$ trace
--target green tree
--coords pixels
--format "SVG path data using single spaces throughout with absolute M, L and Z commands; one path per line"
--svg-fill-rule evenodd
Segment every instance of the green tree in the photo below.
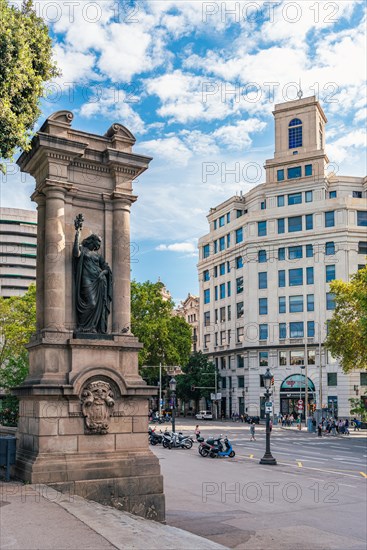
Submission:
M 364 400 L 360 397 L 358 398 L 350 398 L 349 401 L 351 405 L 350 414 L 353 415 L 359 416 L 362 422 L 367 422 L 367 409 L 366 409 Z
M 186 366 L 183 367 L 184 375 L 178 376 L 177 379 L 177 397 L 185 401 L 195 400 L 195 407 L 197 411 L 199 407 L 199 402 L 202 397 L 210 400 L 210 394 L 215 392 L 214 388 L 215 384 L 215 365 L 211 362 L 201 352 L 197 352 L 192 354 Z M 210 387 L 214 389 L 199 389 L 198 386 Z
M 330 290 L 335 294 L 335 308 L 332 319 L 329 324 L 328 335 L 326 342 L 326 346 L 334 357 L 338 359 L 345 373 L 349 372 L 355 369 L 367 369 L 367 266 L 352 276 L 350 282 L 345 282 L 341 280 L 336 280 L 330 283 Z
M 139 366 L 146 365 L 185 365 L 188 361 L 190 356 L 192 332 L 188 323 L 182 318 L 172 315 L 174 304 L 172 300 L 165 300 L 162 295 L 162 289 L 164 285 L 160 282 L 153 283 L 149 281 L 142 283 L 131 281 L 131 328 L 134 335 L 145 345 L 139 354 Z M 159 378 L 159 368 L 155 369 L 141 369 L 141 374 L 149 384 L 156 384 Z M 162 385 L 168 381 L 164 379 Z
M 52 59 L 52 42 L 46 25 L 42 19 L 35 14 L 32 0 L 24 0 L 21 9 L 11 6 L 7 0 L 0 0 L 0 146 L 0 158 L 7 159 L 11 158 L 18 147 L 27 150 L 34 125 L 40 114 L 40 98 L 43 93 L 44 83 L 59 74 Z
M 24 296 L 16 297 L 12 297 L 7 299 L 0 297 L 0 383 L 1 387 L 7 390 L 23 382 L 28 372 L 28 353 L 24 345 L 29 342 L 31 336 L 36 330 L 36 302 L 35 285 L 31 285 L 27 292 Z

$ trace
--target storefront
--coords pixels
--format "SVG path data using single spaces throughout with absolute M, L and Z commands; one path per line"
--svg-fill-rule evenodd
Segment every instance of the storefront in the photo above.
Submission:
M 305 375 L 297 374 L 293 374 L 285 379 L 282 383 L 280 389 L 280 410 L 282 415 L 293 414 L 294 418 L 298 417 L 298 402 L 301 398 L 305 404 L 305 389 L 306 379 Z M 309 411 L 311 406 L 315 401 L 316 393 L 314 383 L 308 377 L 308 399 Z

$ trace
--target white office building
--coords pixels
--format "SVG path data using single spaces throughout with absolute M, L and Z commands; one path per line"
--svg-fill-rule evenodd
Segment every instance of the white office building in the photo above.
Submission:
M 274 413 L 297 413 L 300 398 L 305 401 L 306 376 L 310 409 L 326 408 L 342 417 L 350 414 L 348 399 L 364 392 L 367 381 L 367 373 L 355 372 L 346 376 L 336 361 L 324 347 L 328 321 L 333 314 L 334 300 L 328 284 L 335 278 L 346 280 L 366 263 L 367 245 L 367 181 L 365 177 L 350 177 L 328 172 L 328 159 L 325 144 L 326 117 L 315 96 L 275 105 L 275 157 L 265 162 L 266 182 L 257 186 L 245 195 L 234 196 L 209 211 L 209 232 L 199 240 L 200 256 L 198 267 L 200 286 L 200 326 L 202 349 L 218 366 L 221 378 L 222 408 L 226 415 L 247 413 L 264 416 L 264 390 L 262 376 L 269 366 L 274 376 L 273 391 Z

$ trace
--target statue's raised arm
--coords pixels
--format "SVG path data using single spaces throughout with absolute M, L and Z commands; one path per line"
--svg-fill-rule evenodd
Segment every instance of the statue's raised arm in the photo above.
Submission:
M 79 213 L 76 217 L 74 221 L 74 225 L 76 232 L 74 242 L 73 253 L 73 257 L 75 257 L 76 258 L 80 256 L 80 236 L 82 229 L 84 218 L 83 214 Z

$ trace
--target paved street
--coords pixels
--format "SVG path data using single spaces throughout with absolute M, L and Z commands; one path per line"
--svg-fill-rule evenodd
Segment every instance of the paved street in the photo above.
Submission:
M 272 434 L 272 451 L 278 462 L 277 466 L 264 466 L 257 464 L 265 449 L 265 425 L 256 426 L 256 442 L 250 442 L 249 426 L 245 424 L 213 422 L 199 423 L 203 436 L 222 433 L 228 436 L 237 452 L 234 459 L 213 459 L 200 457 L 195 443 L 192 450 L 167 450 L 160 447 L 151 447 L 159 458 L 164 476 L 167 510 L 167 523 L 206 537 L 231 548 L 261 549 L 272 547 L 285 549 L 365 549 L 366 532 L 367 452 L 365 433 L 352 432 L 351 436 L 327 436 L 320 439 L 316 435 L 274 427 Z M 178 419 L 177 427 L 186 433 L 193 433 L 195 421 Z

